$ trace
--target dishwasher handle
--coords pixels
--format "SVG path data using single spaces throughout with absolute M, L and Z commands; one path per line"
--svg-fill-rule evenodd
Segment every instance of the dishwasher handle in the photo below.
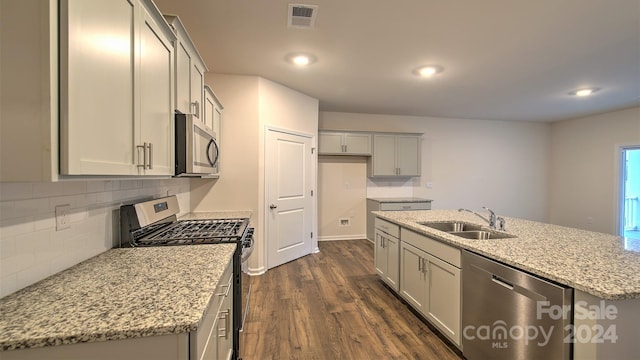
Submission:
M 547 301 L 548 299 L 547 297 L 530 289 L 520 286 L 515 285 L 494 274 L 491 274 L 491 281 L 509 290 L 524 296 L 531 299 L 535 301 Z
M 491 281 L 500 285 L 510 290 L 512 290 L 514 289 L 514 285 L 513 285 L 501 278 L 494 274 L 492 274 Z

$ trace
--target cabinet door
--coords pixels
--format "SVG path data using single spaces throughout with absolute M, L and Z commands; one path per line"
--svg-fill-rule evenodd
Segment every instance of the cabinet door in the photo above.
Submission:
M 353 155 L 371 155 L 371 134 L 349 133 L 345 133 L 343 139 L 345 153 Z
M 191 69 L 193 60 L 183 41 L 177 40 L 176 53 L 176 109 L 182 113 L 189 114 L 193 112 L 193 108 L 191 106 Z
M 399 253 L 400 243 L 398 239 L 391 236 L 385 237 L 385 249 L 387 257 L 387 264 L 386 273 L 384 277 L 385 280 L 395 291 L 399 291 Z
M 126 0 L 104 0 L 98 1 L 69 0 L 60 2 L 60 125 L 61 173 L 69 175 L 137 175 L 134 157 L 135 142 L 134 87 L 135 42 L 136 4 Z
M 414 136 L 405 136 L 399 135 L 396 139 L 396 165 L 398 169 L 398 175 L 403 176 L 420 176 L 421 163 L 421 159 L 420 155 L 421 151 L 421 141 L 420 137 Z
M 374 135 L 372 161 L 373 163 L 372 176 L 396 176 L 395 151 L 395 135 Z
M 400 277 L 400 294 L 406 300 L 417 310 L 424 313 L 427 289 L 427 257 L 426 253 L 402 241 L 401 246 L 400 262 L 401 266 Z
M 215 313 L 215 318 L 211 332 L 204 348 L 202 354 L 194 354 L 194 360 L 215 360 L 219 359 L 218 354 L 218 346 L 217 342 L 218 334 L 218 329 L 220 326 L 220 320 L 218 316 L 219 313 Z M 198 359 L 197 355 L 201 355 Z
M 233 352 L 233 310 L 232 305 L 233 283 L 234 282 L 230 281 L 229 293 L 225 296 L 218 316 L 217 337 L 217 360 L 230 360 Z
M 461 305 L 460 301 L 461 297 L 461 269 L 428 254 L 428 286 L 429 290 L 426 304 L 427 308 L 426 315 L 428 319 L 457 344 L 459 345 L 461 340 L 460 332 L 461 326 Z
M 203 119 L 205 126 L 209 127 L 214 133 L 214 135 L 220 147 L 222 116 L 222 106 L 210 87 L 205 85 L 204 98 L 204 115 Z
M 320 132 L 318 139 L 318 152 L 320 155 L 325 154 L 331 155 L 332 154 L 342 154 L 343 150 L 342 137 L 342 133 L 326 132 Z
M 221 129 L 223 114 L 222 116 L 223 109 L 216 103 L 214 103 L 213 112 L 213 122 L 212 127 L 215 136 L 218 141 L 218 145 L 220 146 L 221 140 Z
M 144 21 L 140 30 L 140 120 L 140 141 L 138 145 L 151 144 L 147 151 L 149 165 L 143 172 L 147 175 L 172 175 L 174 170 L 173 157 L 173 132 L 174 116 L 172 102 L 173 51 L 171 42 L 162 33 L 155 22 L 145 10 L 143 15 Z
M 213 130 L 214 118 L 215 101 L 211 92 L 208 87 L 205 87 L 204 110 L 204 114 L 203 121 L 205 126 Z M 217 133 L 216 136 L 217 138 Z
M 376 230 L 375 234 L 375 238 L 374 259 L 376 272 L 379 276 L 383 277 L 385 275 L 387 266 L 387 257 L 386 252 L 384 248 L 385 242 L 383 234 L 379 231 Z
M 204 92 L 204 76 L 205 68 L 197 61 L 192 63 L 190 79 L 191 79 L 191 103 L 192 109 L 191 113 L 193 113 L 195 117 L 201 120 L 203 116 Z

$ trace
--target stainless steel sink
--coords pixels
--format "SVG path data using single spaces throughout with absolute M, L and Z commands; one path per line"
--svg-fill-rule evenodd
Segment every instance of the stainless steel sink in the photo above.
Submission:
M 453 231 L 449 233 L 456 236 L 468 239 L 478 240 L 497 239 L 515 238 L 516 236 L 510 234 L 498 232 L 492 232 L 480 230 L 474 230 L 472 231 Z
M 481 226 L 474 224 L 462 222 L 419 222 L 419 224 L 438 230 L 445 232 L 454 232 L 469 231 L 473 231 L 480 230 Z
M 495 231 L 485 230 L 479 225 L 471 223 L 456 221 L 443 221 L 439 222 L 433 221 L 435 222 L 419 222 L 419 224 L 460 237 L 467 239 L 479 240 L 496 239 L 516 238 L 516 236 L 506 233 Z

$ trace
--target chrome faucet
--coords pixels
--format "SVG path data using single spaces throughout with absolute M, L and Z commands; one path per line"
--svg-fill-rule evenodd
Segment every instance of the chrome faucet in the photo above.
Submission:
M 488 223 L 490 228 L 492 229 L 496 229 L 496 224 L 497 218 L 495 212 L 488 208 L 483 206 L 483 209 L 487 210 L 490 214 L 489 218 L 488 219 L 485 217 L 479 214 L 474 211 L 468 209 L 460 208 L 458 211 L 462 212 L 463 211 L 469 212 L 479 217 Z M 502 217 L 501 226 L 501 231 L 504 227 L 504 220 Z
M 502 231 L 506 231 L 506 220 L 502 217 L 498 217 L 497 220 L 499 224 L 499 230 Z

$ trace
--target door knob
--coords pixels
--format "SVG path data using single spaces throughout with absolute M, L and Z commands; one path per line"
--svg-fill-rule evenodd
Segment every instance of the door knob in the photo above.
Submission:
M 271 209 L 274 209 L 278 207 L 276 206 L 278 205 L 272 204 L 268 207 Z

